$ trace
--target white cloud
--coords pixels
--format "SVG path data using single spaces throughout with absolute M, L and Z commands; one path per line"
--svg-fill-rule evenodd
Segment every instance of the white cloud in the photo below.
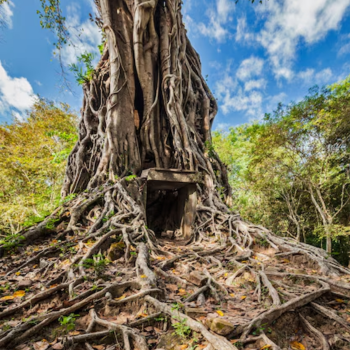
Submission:
M 11 112 L 15 115 L 19 116 L 24 114 L 24 112 L 32 107 L 34 103 L 36 98 L 31 85 L 26 78 L 16 78 L 10 77 L 2 65 L 0 60 L 0 114 L 4 115 Z
M 249 58 L 244 60 L 240 65 L 237 71 L 236 75 L 240 80 L 245 81 L 251 78 L 252 77 L 261 75 L 263 66 L 264 64 L 264 60 L 260 58 L 252 56 Z
M 13 24 L 12 21 L 13 13 L 13 9 L 15 6 L 12 0 L 1 5 L 0 10 L 0 24 L 4 24 L 5 25 L 9 28 L 12 29 Z
M 231 0 L 216 0 L 215 3 L 216 6 L 211 8 L 206 11 L 206 14 L 209 19 L 209 23 L 199 22 L 196 29 L 203 35 L 215 40 L 220 43 L 225 41 L 231 34 L 227 28 L 227 24 L 232 21 L 231 15 L 234 10 L 234 2 Z M 194 23 L 192 20 L 192 26 Z
M 235 40 L 239 42 L 244 42 L 244 44 L 248 44 L 254 40 L 254 34 L 249 32 L 247 28 L 247 25 L 246 18 L 244 17 L 237 19 L 237 24 L 236 31 Z
M 80 12 L 80 7 L 77 3 L 73 3 L 67 7 L 67 18 L 66 22 L 72 44 L 71 46 L 67 45 L 64 46 L 61 53 L 64 64 L 69 65 L 73 63 L 77 63 L 77 57 L 86 52 L 93 53 L 98 57 L 99 55 L 99 51 L 97 46 L 101 43 L 101 34 L 98 27 L 92 22 L 89 19 L 83 22 L 81 21 Z
M 266 2 L 265 6 L 256 6 L 257 10 L 267 17 L 264 27 L 258 35 L 257 39 L 266 50 L 273 68 L 276 78 L 282 77 L 288 79 L 293 78 L 292 63 L 295 58 L 296 50 L 298 45 L 302 40 L 310 45 L 322 39 L 330 30 L 334 30 L 338 28 L 346 10 L 350 4 L 350 0 L 315 0 L 311 1 L 299 0 L 285 0 L 281 1 L 270 1 Z
M 333 74 L 331 69 L 330 68 L 326 68 L 318 72 L 315 72 L 315 70 L 311 68 L 309 68 L 304 71 L 299 72 L 297 75 L 298 78 L 304 82 L 304 84 L 309 85 L 313 85 L 317 84 L 321 85 L 329 83 L 333 77 Z
M 264 79 L 256 80 L 250 80 L 246 82 L 242 81 L 247 79 L 250 77 L 261 74 L 263 61 L 262 63 L 254 57 L 243 61 L 236 72 L 236 77 L 231 71 L 230 62 L 219 80 L 216 81 L 215 89 L 215 93 L 218 99 L 221 109 L 225 115 L 231 112 L 239 111 L 243 112 L 248 116 L 258 120 L 262 115 L 262 110 L 263 96 L 261 92 L 254 89 L 253 85 L 255 84 L 257 89 L 259 84 L 261 89 L 265 83 Z M 245 89 L 246 84 L 251 85 L 251 88 Z
M 259 79 L 255 80 L 250 80 L 246 82 L 245 81 L 244 89 L 245 91 L 249 91 L 255 89 L 263 89 L 266 87 L 267 83 L 265 79 Z

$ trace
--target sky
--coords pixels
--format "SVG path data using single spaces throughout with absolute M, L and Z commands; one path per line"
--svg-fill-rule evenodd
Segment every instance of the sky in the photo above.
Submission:
M 309 88 L 315 85 L 324 86 L 341 80 L 350 75 L 350 0 L 263 0 L 263 4 L 252 4 L 247 0 L 241 0 L 236 4 L 236 0 L 183 0 L 183 16 L 189 38 L 201 57 L 203 74 L 218 101 L 219 111 L 214 123 L 214 129 L 222 129 L 262 119 L 265 113 L 273 112 L 279 102 L 286 104 L 299 101 L 307 94 Z M 52 33 L 40 27 L 37 11 L 40 7 L 40 0 L 13 0 L 1 10 L 1 16 L 7 23 L 7 28 L 0 31 L 0 123 L 11 122 L 13 116 L 25 119 L 26 112 L 33 104 L 37 95 L 57 102 L 67 102 L 78 114 L 82 101 L 82 91 L 69 72 L 68 65 L 76 62 L 79 55 L 85 52 L 93 52 L 98 60 L 98 45 L 101 39 L 100 31 L 89 19 L 89 13 L 93 13 L 93 0 L 60 0 L 74 45 L 65 47 L 61 53 L 71 86 L 71 91 L 64 86 L 59 62 L 53 54 L 55 38 Z

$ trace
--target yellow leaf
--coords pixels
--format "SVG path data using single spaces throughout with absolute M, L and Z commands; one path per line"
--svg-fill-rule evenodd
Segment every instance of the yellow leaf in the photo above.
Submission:
M 294 341 L 290 343 L 291 348 L 294 350 L 306 350 L 305 346 L 302 344 L 296 341 Z
M 228 273 L 226 273 L 225 272 L 224 277 L 228 277 Z
M 273 347 L 270 345 L 266 345 L 264 346 L 259 350 L 266 350 L 264 349 L 269 350 Z
M 139 277 L 143 278 L 147 278 L 147 276 L 146 275 L 142 275 Z
M 38 265 L 34 265 L 33 268 L 34 269 L 38 267 Z
M 241 300 L 247 299 L 246 298 L 247 296 L 241 296 Z
M 339 303 L 344 303 L 344 300 L 342 299 L 334 299 Z
M 242 263 L 248 263 L 248 261 L 242 261 Z
M 125 299 L 126 297 L 126 296 L 124 293 L 123 295 L 117 298 L 115 298 L 116 301 Z
M 14 296 L 4 296 L 6 297 L 2 297 L 0 300 L 1 301 L 13 300 L 14 298 Z
M 148 317 L 148 314 L 144 313 L 141 313 L 136 316 L 140 317 Z
M 81 332 L 77 331 L 71 331 L 73 332 L 69 332 L 69 335 L 73 336 L 81 334 Z
M 164 257 L 157 257 L 157 260 L 166 260 L 166 258 Z
M 19 272 L 14 273 L 18 276 L 22 273 Z
M 290 260 L 287 259 L 283 259 L 283 262 L 286 263 L 290 263 Z
M 182 345 L 180 347 L 181 350 L 184 350 L 188 348 L 188 345 L 186 344 Z
M 229 295 L 234 298 L 236 296 L 234 295 L 236 294 L 232 293 Z
M 16 291 L 13 295 L 15 298 L 20 297 L 21 297 L 25 296 L 26 292 L 23 290 L 18 290 L 20 291 Z
M 186 294 L 186 290 L 181 288 L 178 290 L 178 295 L 182 296 Z
M 220 316 L 224 316 L 224 313 L 220 310 L 216 310 L 216 313 Z

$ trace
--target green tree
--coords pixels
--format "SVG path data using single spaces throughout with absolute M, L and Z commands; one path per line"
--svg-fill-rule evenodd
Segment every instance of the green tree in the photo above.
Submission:
M 58 205 L 66 160 L 76 140 L 77 118 L 70 110 L 68 105 L 62 104 L 58 107 L 51 102 L 40 99 L 35 103 L 26 120 L 15 119 L 12 124 L 0 125 L 0 181 L 2 185 L 0 192 L 0 230 L 5 232 L 16 233 L 25 225 L 29 225 L 36 221 L 41 220 L 47 215 Z

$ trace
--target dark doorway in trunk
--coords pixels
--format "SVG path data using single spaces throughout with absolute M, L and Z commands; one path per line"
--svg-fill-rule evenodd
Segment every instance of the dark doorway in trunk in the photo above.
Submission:
M 147 221 L 148 227 L 154 231 L 157 236 L 165 236 L 169 238 L 190 238 L 191 234 L 191 227 L 195 219 L 197 201 L 196 184 L 198 181 L 198 174 L 194 172 L 173 170 L 155 169 L 153 168 L 143 172 L 143 176 L 147 178 L 147 183 L 144 200 L 146 209 Z

